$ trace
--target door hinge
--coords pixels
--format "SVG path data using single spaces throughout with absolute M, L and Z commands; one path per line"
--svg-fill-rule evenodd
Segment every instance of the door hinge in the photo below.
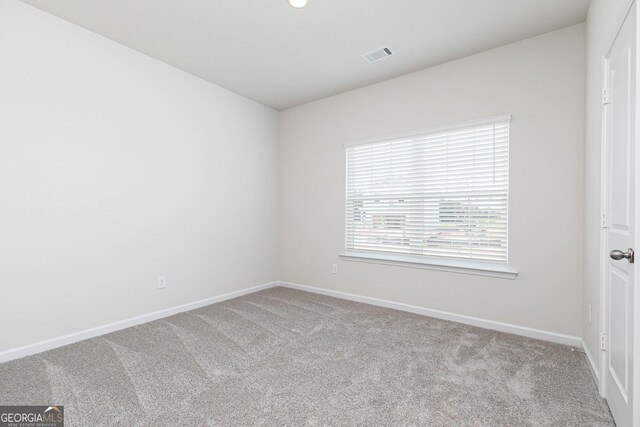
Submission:
M 610 102 L 610 98 L 609 91 L 608 89 L 603 89 L 602 94 L 602 103 L 606 105 L 607 104 Z
M 600 334 L 600 347 L 601 351 L 605 351 L 607 350 L 606 341 L 606 334 Z

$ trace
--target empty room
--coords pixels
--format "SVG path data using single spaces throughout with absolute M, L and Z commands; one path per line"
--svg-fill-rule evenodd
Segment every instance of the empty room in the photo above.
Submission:
M 0 0 L 0 427 L 131 426 L 640 426 L 640 290 L 633 249 L 640 246 L 640 173 L 638 74 L 639 7 L 636 0 L 207 0 Z

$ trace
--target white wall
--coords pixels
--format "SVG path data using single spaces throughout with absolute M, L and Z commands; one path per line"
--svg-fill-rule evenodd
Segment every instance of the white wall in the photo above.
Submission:
M 582 246 L 583 214 L 584 27 L 579 25 L 279 113 L 14 0 L 0 0 L 0 327 L 0 351 L 279 279 L 571 335 L 581 335 L 582 291 L 582 260 L 574 251 Z M 338 260 L 344 239 L 344 141 L 505 113 L 512 113 L 511 144 L 510 257 L 520 273 L 516 281 Z M 587 110 L 587 167 L 598 167 L 592 139 L 600 134 Z M 599 71 L 590 55 L 587 85 L 588 99 L 599 96 Z M 592 239 L 592 196 L 587 188 L 587 257 Z M 167 275 L 168 289 L 156 290 L 157 275 Z M 603 7 L 604 1 L 594 0 L 589 23 Z M 331 275 L 331 263 L 339 263 L 340 275 Z M 586 262 L 585 273 L 591 276 L 595 263 Z M 588 276 L 584 295 L 593 297 Z M 587 185 L 594 180 L 589 171 Z
M 287 281 L 341 291 L 576 336 L 581 335 L 582 279 L 583 182 L 584 78 L 584 25 L 568 28 L 285 111 L 281 116 L 280 189 L 282 279 Z M 344 141 L 441 124 L 486 117 L 511 112 L 510 259 L 520 273 L 516 281 L 339 260 L 344 240 Z M 331 274 L 331 263 L 339 263 L 339 275 Z
M 601 163 L 601 124 L 602 104 L 601 100 L 602 80 L 602 59 L 608 42 L 615 28 L 615 22 L 621 13 L 626 0 L 592 0 L 590 6 L 586 23 L 586 54 L 587 58 L 585 100 L 585 190 L 584 231 L 584 301 L 582 309 L 583 338 L 588 347 L 590 353 L 596 360 L 596 370 L 600 366 L 597 362 L 600 355 L 599 346 L 599 309 L 600 263 L 599 256 L 601 207 L 600 202 L 601 187 L 600 183 Z M 588 304 L 592 305 L 592 323 L 588 321 Z
M 278 279 L 277 240 L 277 159 L 278 113 L 17 1 L 0 0 L 0 351 Z M 167 275 L 167 289 L 155 289 L 158 275 Z

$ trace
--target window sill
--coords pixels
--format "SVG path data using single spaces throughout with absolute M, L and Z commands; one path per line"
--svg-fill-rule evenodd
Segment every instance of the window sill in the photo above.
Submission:
M 361 252 L 352 252 L 348 251 L 340 254 L 341 259 L 348 261 L 364 262 L 413 268 L 419 268 L 465 274 L 508 279 L 514 280 L 519 272 L 508 265 L 469 261 L 437 259 L 420 257 L 408 255 L 382 254 L 377 254 Z

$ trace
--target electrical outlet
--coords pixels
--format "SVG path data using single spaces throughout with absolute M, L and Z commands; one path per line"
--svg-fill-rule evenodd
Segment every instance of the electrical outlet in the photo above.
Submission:
M 588 304 L 588 321 L 590 325 L 592 322 L 592 308 L 591 304 Z
M 332 264 L 332 273 L 334 274 L 338 274 L 338 264 Z
M 166 286 L 166 277 L 164 276 L 159 276 L 158 279 L 158 286 L 157 284 L 158 289 L 164 289 Z

